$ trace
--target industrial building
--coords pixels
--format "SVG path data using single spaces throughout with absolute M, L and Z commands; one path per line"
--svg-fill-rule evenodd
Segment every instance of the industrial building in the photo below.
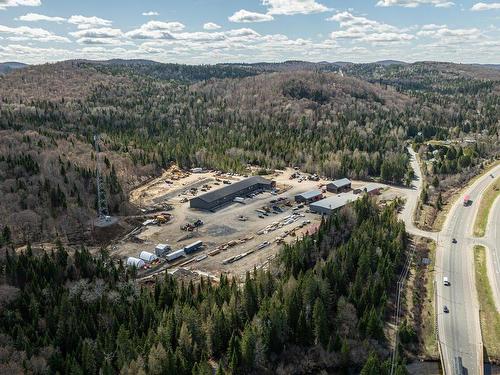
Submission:
M 327 191 L 335 193 L 343 192 L 351 190 L 351 182 L 348 178 L 343 178 L 330 182 L 326 185 Z
M 310 191 L 295 195 L 295 201 L 298 203 L 302 203 L 309 204 L 309 203 L 317 201 L 323 198 L 323 195 L 321 190 L 314 190 Z
M 191 199 L 190 202 L 190 207 L 205 210 L 213 210 L 225 204 L 230 203 L 237 197 L 245 197 L 252 193 L 259 191 L 270 190 L 274 187 L 274 182 L 271 181 L 259 176 L 253 176 L 231 184 L 210 192 L 201 195 Z
M 337 196 L 332 196 L 318 201 L 313 203 L 311 203 L 309 207 L 311 211 L 319 214 L 330 215 L 335 211 L 360 198 L 360 195 L 355 195 L 351 193 L 342 194 Z

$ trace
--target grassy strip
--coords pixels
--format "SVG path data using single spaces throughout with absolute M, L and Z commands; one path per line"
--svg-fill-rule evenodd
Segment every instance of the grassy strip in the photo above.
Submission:
M 490 359 L 500 360 L 500 314 L 497 312 L 490 284 L 489 283 L 487 272 L 486 257 L 486 249 L 482 246 L 475 246 L 474 249 L 475 271 L 476 287 L 480 306 L 480 319 L 483 343 Z
M 474 236 L 479 237 L 483 237 L 485 234 L 489 213 L 493 204 L 493 203 L 500 193 L 500 176 L 487 189 L 484 193 L 481 199 L 480 204 L 476 218 L 474 224 Z
M 428 256 L 431 262 L 425 271 L 426 273 L 426 278 L 425 283 L 426 293 L 422 309 L 422 319 L 423 323 L 422 336 L 423 345 L 426 355 L 433 358 L 438 358 L 439 354 L 437 344 L 435 328 L 434 293 L 434 273 L 435 271 L 436 245 L 433 241 L 429 246 L 429 252 Z

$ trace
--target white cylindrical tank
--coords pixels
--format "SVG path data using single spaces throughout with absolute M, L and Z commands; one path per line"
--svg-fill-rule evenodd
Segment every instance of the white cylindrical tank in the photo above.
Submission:
M 158 259 L 156 255 L 152 253 L 146 251 L 142 251 L 140 254 L 139 258 L 145 262 L 150 263 L 157 259 Z
M 135 266 L 137 268 L 141 268 L 145 266 L 145 262 L 141 259 L 133 257 L 129 257 L 126 262 L 127 266 L 131 267 Z

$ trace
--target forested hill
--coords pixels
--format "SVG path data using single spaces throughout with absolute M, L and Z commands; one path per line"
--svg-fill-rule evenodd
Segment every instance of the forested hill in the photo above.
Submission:
M 343 74 L 314 68 L 334 65 L 290 62 L 263 70 L 263 64 L 243 65 L 190 66 L 140 61 L 113 61 L 104 62 L 74 61 L 25 67 L 0 77 L 0 191 L 10 199 L 0 201 L 0 212 L 18 241 L 25 239 L 39 240 L 48 234 L 68 236 L 63 224 L 94 215 L 95 189 L 93 178 L 95 162 L 91 144 L 95 132 L 102 135 L 106 159 L 105 172 L 112 214 L 125 214 L 127 192 L 142 179 L 156 175 L 173 161 L 184 167 L 198 166 L 243 172 L 249 163 L 268 168 L 295 166 L 330 177 L 379 178 L 389 182 L 404 183 L 408 176 L 406 145 L 408 140 L 423 141 L 430 138 L 466 137 L 481 134 L 483 138 L 470 151 L 470 166 L 496 152 L 498 143 L 490 140 L 498 131 L 498 81 L 490 68 L 429 63 L 409 64 L 342 64 Z M 459 93 L 456 99 L 452 98 L 453 91 Z
M 5 284 L 1 286 L 0 333 L 0 372 L 8 374 L 31 373 L 88 374 L 149 374 L 212 375 L 217 367 L 217 374 L 289 374 L 334 373 L 389 374 L 389 345 L 385 336 L 383 322 L 390 314 L 390 294 L 403 262 L 406 243 L 404 223 L 397 221 L 395 206 L 387 206 L 381 211 L 366 197 L 354 204 L 354 208 L 335 215 L 323 224 L 318 233 L 283 248 L 272 272 L 260 270 L 248 275 L 242 286 L 222 275 L 218 285 L 205 280 L 198 284 L 182 284 L 167 274 L 151 288 L 138 286 L 121 266 L 116 266 L 104 251 L 95 258 L 82 248 L 70 257 L 61 245 L 54 253 L 35 256 L 28 247 L 26 253 L 9 254 L 0 267 Z M 405 374 L 404 364 L 396 365 L 396 374 Z

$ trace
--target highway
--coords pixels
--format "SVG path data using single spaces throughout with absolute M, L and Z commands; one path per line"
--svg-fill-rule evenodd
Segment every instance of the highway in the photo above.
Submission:
M 415 179 L 407 197 L 406 205 L 400 216 L 404 220 L 408 233 L 433 239 L 437 242 L 435 285 L 437 289 L 437 315 L 438 333 L 441 355 L 445 374 L 455 374 L 457 360 L 461 361 L 464 375 L 483 374 L 483 353 L 481 333 L 479 319 L 479 308 L 475 286 L 474 269 L 473 246 L 482 242 L 486 243 L 493 249 L 491 258 L 496 268 L 490 273 L 495 273 L 497 292 L 500 296 L 500 249 L 490 244 L 498 243 L 496 233 L 500 233 L 500 203 L 495 205 L 489 227 L 495 227 L 487 233 L 492 233 L 493 239 L 488 238 L 482 241 L 473 238 L 472 229 L 480 197 L 493 180 L 489 174 L 499 175 L 500 171 L 500 166 L 494 168 L 489 172 L 480 177 L 463 192 L 463 196 L 468 194 L 472 202 L 470 206 L 464 207 L 462 196 L 458 198 L 451 208 L 444 223 L 442 231 L 438 233 L 423 231 L 415 227 L 413 220 L 413 213 L 416 207 L 422 186 L 422 176 L 415 153 L 409 149 L 412 158 L 411 163 L 415 173 Z M 445 286 L 443 282 L 444 276 L 450 280 L 450 286 Z M 450 312 L 444 312 L 445 305 Z

